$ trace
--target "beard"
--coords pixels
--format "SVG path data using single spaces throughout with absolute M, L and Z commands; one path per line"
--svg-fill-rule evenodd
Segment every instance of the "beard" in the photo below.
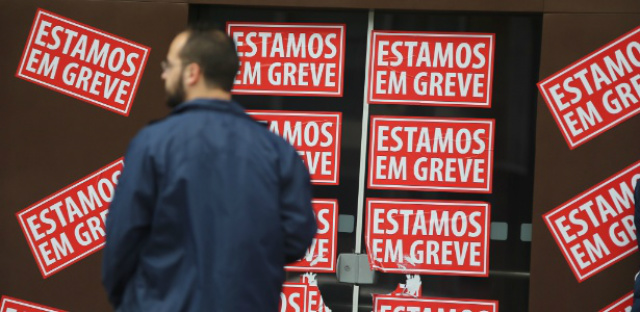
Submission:
M 186 97 L 185 90 L 184 91 L 183 80 L 181 76 L 180 79 L 177 83 L 177 86 L 175 91 L 171 92 L 172 91 L 167 91 L 167 98 L 166 103 L 168 107 L 172 109 L 176 107 L 178 105 L 185 101 Z

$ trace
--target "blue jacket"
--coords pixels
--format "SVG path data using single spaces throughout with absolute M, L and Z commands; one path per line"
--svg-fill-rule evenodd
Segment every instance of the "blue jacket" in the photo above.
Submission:
M 198 99 L 178 105 L 167 118 L 146 127 L 132 140 L 125 156 L 125 164 L 107 217 L 102 279 L 112 304 L 121 311 L 277 311 L 285 275 L 283 266 L 302 257 L 316 232 L 316 224 L 311 205 L 311 189 L 308 171 L 293 147 L 250 118 L 238 104 L 226 101 Z

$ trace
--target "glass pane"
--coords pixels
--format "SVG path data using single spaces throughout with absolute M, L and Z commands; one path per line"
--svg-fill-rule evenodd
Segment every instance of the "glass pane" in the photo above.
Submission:
M 344 66 L 344 88 L 343 97 L 298 96 L 244 95 L 234 95 L 233 98 L 248 110 L 275 110 L 321 112 L 342 112 L 342 128 L 340 154 L 339 185 L 314 185 L 314 198 L 338 199 L 339 214 L 352 216 L 355 221 L 357 201 L 361 128 L 366 49 L 367 12 L 362 10 L 337 11 L 315 9 L 311 10 L 270 8 L 257 8 L 204 5 L 191 5 L 190 10 L 190 24 L 209 24 L 224 30 L 227 22 L 310 23 L 321 23 L 342 24 L 346 25 L 346 38 Z M 318 273 L 317 278 L 321 294 L 327 306 L 334 311 L 351 311 L 353 292 L 353 285 L 337 283 L 335 273 Z M 354 253 L 355 233 L 351 232 L 339 232 L 337 240 L 337 253 Z M 299 282 L 299 273 L 287 273 L 287 281 Z M 349 224 L 343 224 L 347 229 Z M 356 228 L 354 223 L 351 227 Z
M 530 242 L 521 241 L 521 224 L 531 223 L 536 105 L 536 84 L 538 75 L 539 45 L 542 19 L 539 15 L 505 14 L 414 12 L 400 12 L 376 11 L 374 30 L 495 33 L 495 57 L 492 99 L 491 108 L 471 108 L 395 105 L 370 105 L 370 115 L 459 117 L 468 118 L 492 118 L 496 119 L 493 182 L 493 192 L 489 194 L 477 194 L 367 189 L 366 197 L 407 199 L 471 200 L 491 203 L 491 222 L 498 222 L 503 224 L 494 224 L 495 238 L 506 235 L 506 240 L 490 240 L 489 277 L 470 277 L 435 275 L 421 275 L 423 297 L 436 297 L 498 300 L 500 311 L 527 311 L 528 305 Z M 375 285 L 360 286 L 359 311 L 372 311 L 372 294 L 388 294 L 395 290 L 398 284 L 406 282 L 406 275 L 376 272 L 377 278 Z

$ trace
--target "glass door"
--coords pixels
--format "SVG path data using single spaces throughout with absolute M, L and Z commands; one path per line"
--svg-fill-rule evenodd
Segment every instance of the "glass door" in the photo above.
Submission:
M 300 9 L 202 5 L 190 5 L 190 25 L 207 25 L 224 29 L 236 40 L 241 57 L 241 67 L 234 90 L 234 98 L 267 127 L 293 143 L 310 170 L 314 181 L 314 206 L 320 227 L 316 241 L 302 261 L 288 268 L 287 283 L 283 289 L 282 311 L 389 311 L 400 305 L 406 310 L 422 307 L 453 307 L 457 304 L 494 305 L 504 311 L 527 311 L 528 301 L 535 125 L 541 16 L 533 14 L 508 14 Z M 357 254 L 369 255 L 363 267 L 347 259 Z M 365 281 L 369 268 L 376 268 L 373 281 Z

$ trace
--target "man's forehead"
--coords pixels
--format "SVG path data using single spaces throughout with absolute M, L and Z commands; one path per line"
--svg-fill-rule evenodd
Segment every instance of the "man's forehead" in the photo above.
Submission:
M 170 46 L 169 53 L 170 56 L 177 56 L 179 52 L 187 41 L 189 33 L 185 31 L 177 35 L 172 42 Z

